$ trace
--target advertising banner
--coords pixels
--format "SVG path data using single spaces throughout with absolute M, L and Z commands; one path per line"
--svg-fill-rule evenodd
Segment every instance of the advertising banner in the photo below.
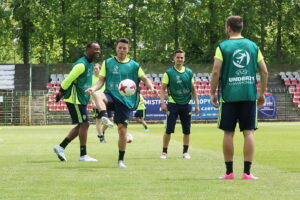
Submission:
M 217 119 L 218 115 L 219 109 L 213 107 L 211 103 L 210 102 L 210 97 L 208 96 L 200 96 L 198 97 L 199 101 L 199 104 L 200 110 L 198 115 L 196 117 L 194 114 L 194 100 L 192 103 L 193 108 L 192 113 L 192 119 Z M 145 98 L 145 104 L 147 108 L 146 115 L 146 121 L 147 119 L 154 120 L 162 120 L 166 118 L 166 113 L 160 110 L 160 99 L 158 98 Z M 266 101 L 263 107 L 258 110 L 258 117 L 261 118 L 272 118 L 276 117 L 276 97 L 274 96 L 266 96 Z

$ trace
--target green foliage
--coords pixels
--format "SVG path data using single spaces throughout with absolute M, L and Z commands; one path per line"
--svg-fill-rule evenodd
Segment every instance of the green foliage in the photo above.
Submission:
M 187 53 L 187 63 L 211 62 L 213 58 L 217 44 L 227 37 L 224 32 L 224 24 L 227 17 L 231 15 L 241 15 L 244 19 L 244 36 L 253 40 L 259 45 L 267 62 L 294 64 L 298 64 L 300 60 L 300 5 L 298 0 L 235 0 L 231 1 L 221 0 L 127 0 L 120 1 L 106 0 L 92 0 L 88 1 L 74 0 L 51 0 L 47 1 L 41 0 L 34 1 L 24 0 L 2 0 L 0 6 L 0 63 L 22 63 L 27 62 L 31 59 L 33 63 L 71 63 L 84 53 L 84 45 L 90 41 L 98 41 L 103 49 L 101 59 L 114 55 L 115 41 L 122 36 L 131 39 L 131 57 L 135 57 L 137 61 L 145 63 L 170 63 L 172 53 L 176 47 L 184 49 Z

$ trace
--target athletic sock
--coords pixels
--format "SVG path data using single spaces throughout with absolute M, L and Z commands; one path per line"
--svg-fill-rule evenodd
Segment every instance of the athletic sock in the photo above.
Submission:
M 87 154 L 86 151 L 86 146 L 80 146 L 80 156 L 83 156 Z
M 168 148 L 163 148 L 163 152 L 162 150 L 163 153 L 167 153 Z
M 144 129 L 148 129 L 147 125 L 143 125 L 144 127 Z
M 225 162 L 226 168 L 226 173 L 227 175 L 233 172 L 233 162 L 231 161 L 227 162 Z
M 60 144 L 59 146 L 60 146 L 65 149 L 66 147 L 71 141 L 70 139 L 66 137 Z
M 119 151 L 119 156 L 118 160 L 124 160 L 125 151 Z
M 183 153 L 187 153 L 188 151 L 189 145 L 183 145 Z
M 244 174 L 245 172 L 248 176 L 250 174 L 250 170 L 251 168 L 252 162 L 246 161 L 244 161 Z

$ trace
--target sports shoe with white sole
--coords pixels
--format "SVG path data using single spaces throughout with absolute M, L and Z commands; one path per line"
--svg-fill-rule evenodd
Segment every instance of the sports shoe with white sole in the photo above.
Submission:
M 160 157 L 162 159 L 166 159 L 167 157 L 167 153 L 163 152 Z
M 64 151 L 64 148 L 60 147 L 62 146 L 57 145 L 53 147 L 53 149 L 56 154 L 61 161 L 67 161 Z
M 190 157 L 189 153 L 184 153 L 183 156 L 184 159 L 191 159 L 191 155 Z
M 242 179 L 247 180 L 255 180 L 259 178 L 257 177 L 256 177 L 252 174 L 250 172 L 249 176 L 247 173 L 243 173 L 242 178 Z
M 113 124 L 108 118 L 103 116 L 102 118 L 101 116 L 101 120 L 102 124 L 108 126 L 110 128 L 114 127 L 113 126 Z
M 85 156 L 80 156 L 79 161 L 88 162 L 95 162 L 99 161 L 87 155 L 83 155 Z
M 119 160 L 118 163 L 118 167 L 121 168 L 126 168 L 126 166 L 122 160 Z

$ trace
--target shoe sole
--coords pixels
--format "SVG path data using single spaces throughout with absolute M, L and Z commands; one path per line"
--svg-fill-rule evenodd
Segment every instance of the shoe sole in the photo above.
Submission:
M 112 128 L 113 127 L 113 123 L 111 121 L 110 124 L 108 120 L 110 119 L 101 119 L 101 121 L 103 124 L 104 125 L 110 127 L 108 128 Z
M 54 152 L 54 154 L 55 152 L 57 156 L 60 160 L 61 161 L 68 161 L 66 159 L 59 155 L 59 153 L 55 150 L 57 149 L 53 148 Z

